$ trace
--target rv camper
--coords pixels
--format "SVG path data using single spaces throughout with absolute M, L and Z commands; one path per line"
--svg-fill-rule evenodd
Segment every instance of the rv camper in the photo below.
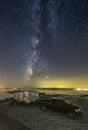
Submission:
M 24 91 L 19 91 L 14 93 L 14 100 L 12 103 L 13 105 L 14 101 L 18 102 L 25 102 L 26 104 L 35 103 L 36 103 L 36 102 L 39 98 L 39 93 L 35 91 L 34 91 L 22 90 Z

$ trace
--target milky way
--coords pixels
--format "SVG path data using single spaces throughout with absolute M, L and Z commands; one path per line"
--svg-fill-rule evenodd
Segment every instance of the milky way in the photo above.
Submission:
M 48 32 L 49 32 L 51 36 L 54 43 L 55 43 L 58 37 L 57 27 L 58 23 L 58 16 L 57 12 L 58 8 L 58 3 L 60 7 L 61 1 L 57 3 L 55 0 L 53 0 L 46 2 L 48 4 L 45 4 L 45 1 L 43 1 L 43 5 L 42 7 L 41 2 L 40 0 L 34 1 L 32 8 L 31 16 L 32 28 L 31 27 L 32 31 L 32 36 L 30 40 L 31 46 L 31 54 L 29 56 L 28 60 L 27 77 L 26 77 L 29 81 L 32 78 L 36 77 L 39 78 L 43 78 L 42 76 L 47 75 L 46 70 L 48 66 L 47 66 L 45 61 L 41 59 L 41 53 L 39 49 L 38 51 L 38 46 L 42 46 L 40 45 L 43 44 L 42 38 L 43 39 L 44 39 L 43 36 L 43 30 L 41 30 L 42 22 L 42 8 L 46 10 L 48 12 L 46 12 L 48 17 L 49 17 L 48 23 L 46 23 L 47 31 Z M 48 76 L 44 76 L 46 77 Z
M 31 19 L 32 25 L 32 29 L 31 27 L 32 31 L 32 35 L 30 39 L 31 47 L 31 53 L 28 58 L 27 65 L 28 66 L 27 70 L 27 74 L 26 76 L 27 80 L 29 80 L 33 78 L 43 78 L 41 77 L 45 75 L 43 74 L 47 74 L 46 73 L 42 71 L 46 71 L 45 68 L 46 68 L 46 64 L 44 62 L 41 58 L 41 54 L 39 50 L 38 49 L 38 45 L 39 47 L 42 43 L 41 36 L 42 38 L 42 33 L 40 29 L 41 23 L 41 16 L 40 5 L 41 7 L 40 2 L 40 0 L 36 0 L 38 1 L 34 1 L 32 8 Z

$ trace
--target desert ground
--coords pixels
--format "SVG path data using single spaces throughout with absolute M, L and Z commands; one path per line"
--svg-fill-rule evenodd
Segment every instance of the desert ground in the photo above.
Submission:
M 63 114 L 58 112 L 50 111 L 52 110 L 47 110 L 46 112 L 42 112 L 39 108 L 40 107 L 32 105 L 28 105 L 20 104 L 18 103 L 13 106 L 9 106 L 8 103 L 1 103 L 0 106 L 0 113 L 4 113 L 7 116 L 18 121 L 24 125 L 32 130 L 88 130 L 88 96 L 76 96 L 76 95 L 71 96 L 67 95 L 69 96 L 63 96 L 63 98 L 67 99 L 73 103 L 79 105 L 82 109 L 83 113 L 82 111 L 82 116 L 80 117 L 78 117 L 74 120 L 67 117 Z M 61 96 L 60 97 L 61 99 Z

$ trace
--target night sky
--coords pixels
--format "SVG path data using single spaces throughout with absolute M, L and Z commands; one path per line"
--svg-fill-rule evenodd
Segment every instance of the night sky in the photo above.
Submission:
M 18 87 L 16 86 L 47 87 L 88 87 L 88 1 L 86 0 L 0 0 L 0 84 L 6 87 L 13 86 Z

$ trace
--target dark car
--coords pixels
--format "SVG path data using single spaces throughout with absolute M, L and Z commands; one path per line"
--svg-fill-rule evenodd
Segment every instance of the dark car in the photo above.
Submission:
M 76 116 L 80 116 L 82 113 L 82 111 L 80 107 L 71 103 L 67 100 L 55 98 L 51 98 L 53 99 L 46 99 L 48 100 L 44 99 L 46 100 L 42 99 L 44 100 L 39 100 L 38 103 L 40 107 L 40 108 L 42 111 L 46 111 L 48 109 L 46 108 L 57 111 L 64 113 L 69 117 L 71 118 L 75 118 Z

